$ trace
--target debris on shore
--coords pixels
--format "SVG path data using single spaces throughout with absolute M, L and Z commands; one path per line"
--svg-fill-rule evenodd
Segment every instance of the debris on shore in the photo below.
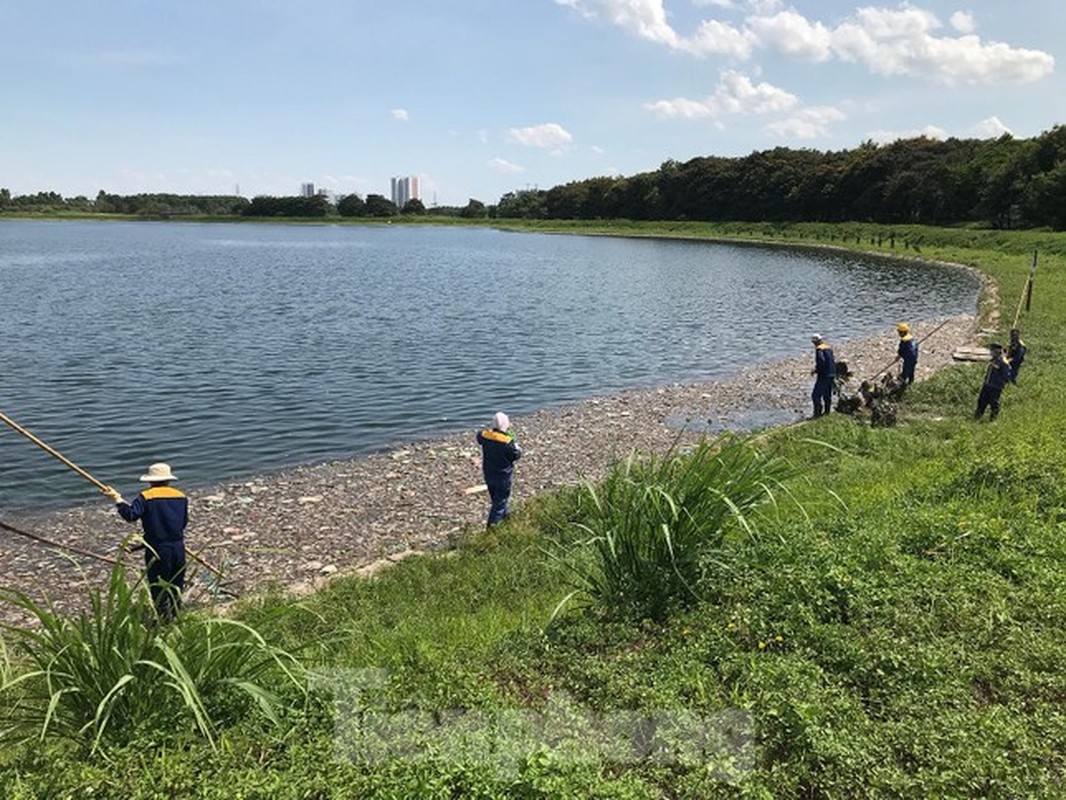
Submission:
M 294 593 L 310 592 L 338 574 L 370 574 L 411 554 L 448 548 L 465 528 L 483 526 L 488 508 L 486 494 L 476 491 L 482 481 L 473 430 L 411 444 L 362 458 L 301 466 L 273 474 L 187 492 L 190 498 L 189 547 L 225 569 L 227 589 L 243 597 L 271 586 Z M 513 498 L 519 504 L 530 496 L 587 479 L 600 479 L 612 463 L 634 451 L 659 452 L 728 430 L 743 432 L 800 421 L 810 414 L 811 355 L 806 353 L 789 359 L 751 366 L 731 377 L 711 382 L 632 390 L 511 418 L 525 455 L 516 470 Z M 106 566 L 60 554 L 19 538 L 0 536 L 1 586 L 39 598 L 45 596 L 59 608 L 75 607 L 86 585 L 102 585 Z M 112 556 L 130 529 L 105 501 L 35 517 L 8 520 L 50 538 Z M 973 342 L 975 319 L 969 315 L 952 317 L 922 348 L 916 376 L 919 381 L 952 364 L 954 350 Z M 897 336 L 891 329 L 882 335 L 832 342 L 838 359 L 845 359 L 855 376 L 871 376 L 896 352 Z M 194 574 L 190 579 L 189 605 L 207 601 L 204 584 Z M 21 622 L 17 608 L 1 605 L 0 620 Z M 140 567 L 140 556 L 124 556 L 133 567 Z M 918 332 L 940 322 L 916 324 Z M 486 421 L 498 408 L 485 408 Z

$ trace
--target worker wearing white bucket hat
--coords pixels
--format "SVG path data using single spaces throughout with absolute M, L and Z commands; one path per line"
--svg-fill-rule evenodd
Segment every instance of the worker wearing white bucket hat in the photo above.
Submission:
M 188 521 L 188 501 L 186 495 L 169 483 L 177 478 L 167 463 L 159 462 L 150 465 L 140 480 L 149 483 L 149 487 L 141 492 L 128 504 L 117 490 L 111 489 L 106 493 L 115 503 L 119 515 L 128 522 L 140 521 L 144 532 L 146 575 L 153 602 L 161 618 L 168 620 L 174 617 L 180 605 L 184 584 L 186 560 L 184 536 Z

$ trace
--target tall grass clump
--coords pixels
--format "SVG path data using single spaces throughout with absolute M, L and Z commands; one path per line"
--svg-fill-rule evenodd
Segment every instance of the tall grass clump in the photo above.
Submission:
M 577 500 L 574 523 L 585 538 L 563 558 L 578 593 L 610 611 L 662 621 L 671 607 L 699 599 L 698 586 L 708 564 L 721 559 L 721 550 L 731 529 L 752 535 L 755 530 L 751 513 L 764 502 L 776 502 L 776 492 L 795 472 L 785 459 L 764 455 L 749 440 L 727 437 L 713 441 L 703 440 L 690 453 L 640 458 L 634 455 L 615 465 L 601 484 L 585 483 Z
M 271 687 L 278 685 L 302 694 L 305 681 L 296 657 L 268 643 L 253 627 L 236 620 L 187 614 L 168 624 L 159 622 L 143 584 L 131 585 L 121 564 L 111 571 L 106 588 L 90 590 L 88 610 L 68 617 L 48 603 L 38 603 L 22 593 L 5 593 L 1 598 L 31 614 L 34 625 L 3 627 L 12 643 L 11 660 L 3 671 L 0 697 L 0 741 L 67 740 L 94 752 L 131 740 L 150 725 L 155 737 L 192 732 L 214 744 L 219 730 L 253 708 L 275 722 L 285 708 L 284 694 Z

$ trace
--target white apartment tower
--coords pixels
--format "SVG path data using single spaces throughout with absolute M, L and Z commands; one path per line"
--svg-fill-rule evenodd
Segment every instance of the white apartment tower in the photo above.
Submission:
M 419 177 L 415 176 L 409 176 L 407 177 L 393 177 L 391 180 L 391 198 L 393 203 L 401 210 L 409 200 L 420 199 Z
M 313 182 L 306 182 L 301 184 L 301 196 L 307 198 L 315 196 L 315 186 Z

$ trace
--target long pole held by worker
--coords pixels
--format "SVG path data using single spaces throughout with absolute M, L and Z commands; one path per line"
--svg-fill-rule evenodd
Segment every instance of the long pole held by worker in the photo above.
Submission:
M 948 323 L 951 319 L 945 319 L 934 328 L 919 339 L 917 343 L 919 345 L 938 331 Z M 896 363 L 900 360 L 898 355 L 894 358 L 880 370 L 870 379 L 871 381 L 875 380 L 888 371 Z
M 110 488 L 73 462 L 6 415 L 0 411 L 0 421 L 1 421 L 51 455 L 99 489 L 102 493 L 107 493 Z M 207 569 L 219 577 L 223 576 L 221 570 L 208 562 L 198 553 L 186 547 L 186 552 L 195 560 Z
M 1017 328 L 1018 322 L 1023 304 L 1025 308 L 1026 312 L 1030 311 L 1031 304 L 1032 290 L 1037 264 L 1038 251 L 1034 249 L 1030 268 L 1016 311 L 1012 325 L 1012 328 Z
M 72 553 L 115 565 L 120 563 L 117 559 L 44 537 L 34 533 L 24 531 L 0 520 L 0 529 L 23 537 L 58 550 Z

